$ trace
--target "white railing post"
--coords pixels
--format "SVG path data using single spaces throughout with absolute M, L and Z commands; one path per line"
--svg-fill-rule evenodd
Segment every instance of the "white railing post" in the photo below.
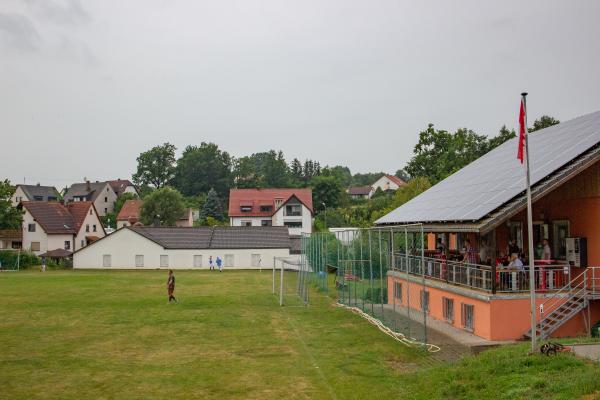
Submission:
M 466 269 L 466 278 L 467 276 L 466 282 L 467 286 L 471 286 L 470 283 L 470 267 L 467 266 Z

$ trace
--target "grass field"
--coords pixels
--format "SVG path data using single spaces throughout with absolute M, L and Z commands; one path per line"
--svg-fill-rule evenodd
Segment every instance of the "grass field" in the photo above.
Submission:
M 330 297 L 311 293 L 311 307 L 279 307 L 272 293 L 270 272 L 176 272 L 179 304 L 166 305 L 165 271 L 96 272 L 54 271 L 6 273 L 0 274 L 0 292 L 3 300 L 0 312 L 0 399 L 157 399 L 161 398 L 180 399 L 198 398 L 211 399 L 410 399 L 463 398 L 467 399 L 600 398 L 600 366 L 564 354 L 550 359 L 544 356 L 526 356 L 526 345 L 511 346 L 466 358 L 453 365 L 434 363 L 419 350 L 409 349 L 387 337 L 355 315 L 333 306 Z

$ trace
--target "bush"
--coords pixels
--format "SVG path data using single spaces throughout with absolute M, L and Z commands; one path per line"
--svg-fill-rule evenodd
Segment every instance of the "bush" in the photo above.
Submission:
M 6 251 L 0 251 L 0 262 L 3 269 L 12 269 L 16 268 L 17 263 L 17 259 L 19 256 L 19 252 L 14 250 L 10 251 L 4 250 Z M 19 263 L 20 269 L 24 269 L 41 264 L 41 259 L 34 254 L 30 252 L 20 252 L 20 258 Z

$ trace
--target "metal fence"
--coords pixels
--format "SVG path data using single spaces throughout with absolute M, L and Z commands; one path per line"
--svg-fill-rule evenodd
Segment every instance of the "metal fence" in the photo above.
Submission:
M 389 329 L 415 341 L 424 343 L 428 342 L 427 313 L 427 306 L 418 293 L 425 293 L 425 264 L 424 249 L 426 238 L 419 224 L 393 227 L 362 229 L 354 228 L 333 233 L 327 232 L 304 235 L 301 241 L 301 259 L 311 283 L 316 289 L 335 297 L 340 304 L 360 310 L 383 323 Z M 398 286 L 388 287 L 388 272 L 401 269 L 402 262 L 398 254 L 412 254 L 408 260 L 411 270 L 410 274 L 421 271 L 421 282 L 415 283 L 412 279 L 406 281 L 402 288 Z M 398 301 L 401 296 L 404 301 Z

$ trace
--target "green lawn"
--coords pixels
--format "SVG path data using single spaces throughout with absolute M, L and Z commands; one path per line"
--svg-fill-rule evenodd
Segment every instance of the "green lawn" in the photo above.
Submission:
M 419 350 L 409 349 L 387 337 L 355 315 L 331 305 L 331 298 L 311 292 L 311 307 L 280 307 L 271 292 L 271 272 L 176 272 L 180 304 L 166 305 L 166 272 L 160 271 L 102 272 L 52 271 L 44 274 L 37 272 L 0 273 L 2 304 L 0 311 L 0 398 L 113 399 L 193 398 L 214 399 L 403 399 L 467 398 L 471 399 L 560 398 L 600 398 L 600 366 L 565 355 L 550 359 L 544 356 L 526 357 L 526 345 L 512 346 L 466 358 L 454 365 L 434 364 Z

